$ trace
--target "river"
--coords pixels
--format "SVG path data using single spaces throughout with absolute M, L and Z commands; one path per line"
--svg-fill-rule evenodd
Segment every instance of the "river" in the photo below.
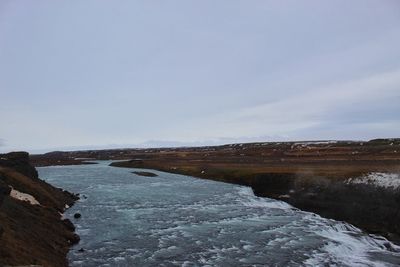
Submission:
M 52 184 L 75 193 L 80 193 L 82 198 L 64 214 L 74 223 L 81 238 L 81 242 L 72 248 L 68 256 L 71 266 L 232 266 L 400 266 L 400 248 L 381 237 L 368 235 L 353 226 L 342 222 L 326 219 L 312 213 L 301 211 L 283 202 L 254 196 L 251 188 L 151 170 L 159 177 L 143 177 L 132 173 L 133 169 L 109 167 L 109 161 L 99 161 L 99 164 L 91 165 L 45 167 L 38 168 L 40 177 Z M 82 213 L 81 219 L 72 219 L 75 212 Z

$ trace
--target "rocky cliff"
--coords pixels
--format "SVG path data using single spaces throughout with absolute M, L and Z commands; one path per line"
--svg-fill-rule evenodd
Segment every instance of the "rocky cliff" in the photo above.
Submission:
M 68 266 L 66 255 L 71 245 L 79 241 L 79 237 L 74 232 L 74 227 L 70 221 L 62 218 L 62 214 L 67 206 L 71 206 L 79 197 L 61 189 L 54 187 L 39 179 L 36 169 L 30 165 L 28 152 L 14 152 L 7 154 L 0 154 L 0 266 L 9 265 L 13 266 L 20 265 L 63 266 Z

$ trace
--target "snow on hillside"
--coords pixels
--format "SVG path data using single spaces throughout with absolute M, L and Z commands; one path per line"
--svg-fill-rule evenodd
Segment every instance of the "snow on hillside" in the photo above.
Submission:
M 346 183 L 351 184 L 368 184 L 373 185 L 377 187 L 396 189 L 400 187 L 400 174 L 398 173 L 387 173 L 373 172 L 364 176 L 356 178 L 351 178 L 346 181 Z

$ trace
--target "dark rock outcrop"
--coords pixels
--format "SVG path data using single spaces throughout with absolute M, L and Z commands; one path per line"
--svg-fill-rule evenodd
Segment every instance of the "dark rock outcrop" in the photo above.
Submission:
M 29 163 L 29 154 L 26 152 L 10 152 L 12 153 L 4 154 L 0 155 L 0 166 L 7 167 L 11 168 L 20 173 L 24 175 L 33 179 L 37 179 L 38 177 L 38 173 L 36 169 Z
M 75 231 L 75 227 L 72 222 L 68 219 L 63 219 L 62 221 L 65 227 L 72 232 Z
M 11 191 L 11 187 L 10 187 L 5 183 L 1 177 L 0 178 L 0 207 L 2 203 L 4 198 L 9 195 Z

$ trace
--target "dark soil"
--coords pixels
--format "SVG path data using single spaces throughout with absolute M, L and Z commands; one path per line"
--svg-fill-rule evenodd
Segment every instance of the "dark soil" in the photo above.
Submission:
M 0 155 L 0 245 L 0 266 L 11 265 L 11 266 L 22 265 L 61 266 L 68 266 L 66 256 L 70 246 L 78 242 L 80 238 L 73 232 L 75 228 L 69 220 L 62 220 L 60 215 L 64 210 L 66 205 L 71 206 L 77 200 L 77 196 L 61 189 L 54 187 L 39 179 L 36 170 L 29 163 L 29 157 L 27 153 L 23 152 L 13 153 Z M 28 202 L 21 201 L 13 198 L 9 195 L 11 187 L 16 190 L 32 195 L 35 199 L 39 201 L 40 205 L 32 205 Z

